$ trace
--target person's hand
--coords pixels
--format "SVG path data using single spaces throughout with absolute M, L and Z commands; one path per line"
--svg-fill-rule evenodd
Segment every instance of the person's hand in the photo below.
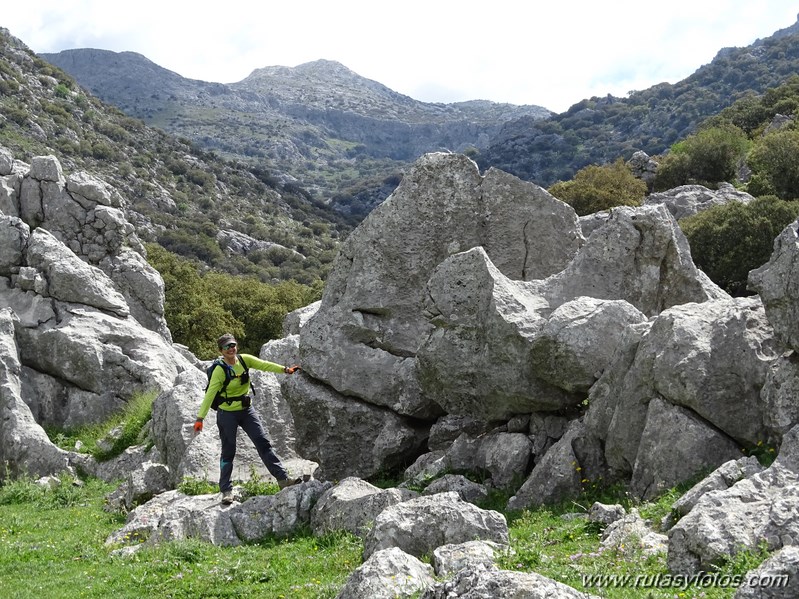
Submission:
M 284 372 L 287 374 L 293 374 L 301 369 L 299 365 L 292 365 L 294 366 L 284 368 Z
M 203 420 L 201 419 L 197 419 L 193 425 L 193 429 L 195 433 L 199 433 L 202 432 L 203 428 Z

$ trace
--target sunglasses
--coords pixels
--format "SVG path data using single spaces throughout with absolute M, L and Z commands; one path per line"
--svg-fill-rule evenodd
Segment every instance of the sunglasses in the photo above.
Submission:
M 236 348 L 237 347 L 237 343 L 228 343 L 221 348 L 224 350 L 228 350 L 232 348 Z

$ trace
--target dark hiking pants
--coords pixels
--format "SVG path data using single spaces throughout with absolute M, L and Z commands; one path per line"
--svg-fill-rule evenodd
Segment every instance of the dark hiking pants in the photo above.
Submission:
M 288 475 L 279 458 L 274 452 L 259 418 L 252 406 L 246 409 L 235 411 L 226 411 L 221 409 L 217 411 L 217 425 L 219 432 L 222 446 L 221 453 L 219 486 L 221 493 L 232 489 L 231 478 L 236 450 L 237 429 L 241 427 L 254 444 L 263 463 L 271 474 L 278 480 L 286 479 Z

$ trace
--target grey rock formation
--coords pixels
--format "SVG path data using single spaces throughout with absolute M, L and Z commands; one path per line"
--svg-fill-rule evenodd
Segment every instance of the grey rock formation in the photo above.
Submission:
M 799 546 L 787 546 L 780 550 L 770 557 L 759 566 L 744 575 L 742 582 L 732 599 L 792 599 L 799 596 Z
M 6 466 L 0 473 L 0 479 L 4 479 L 8 471 L 12 476 L 27 475 L 38 477 L 66 471 L 72 471 L 69 461 L 69 455 L 52 444 L 41 426 L 36 423 L 28 407 L 22 400 L 20 374 L 21 366 L 14 334 L 15 316 L 9 308 L 0 309 L 0 463 Z
M 378 207 L 349 237 L 343 245 L 327 283 L 321 306 L 301 332 L 302 361 L 308 373 L 342 393 L 393 409 L 399 413 L 430 418 L 438 410 L 418 391 L 413 356 L 432 328 L 422 314 L 426 283 L 431 273 L 446 257 L 481 245 L 495 260 L 499 269 L 512 278 L 539 277 L 558 271 L 569 261 L 582 242 L 573 210 L 539 188 L 493 170 L 481 177 L 474 162 L 463 156 L 452 154 L 429 154 L 419 159 L 390 198 Z M 343 368 L 348 363 L 358 364 L 358 368 Z
M 650 523 L 641 518 L 637 510 L 633 509 L 630 513 L 625 515 L 611 523 L 603 532 L 600 544 L 600 550 L 611 550 L 623 553 L 629 553 L 638 550 L 645 555 L 653 555 L 659 553 L 665 553 L 667 549 L 667 536 L 653 531 Z
M 467 416 L 480 420 L 505 419 L 516 413 L 527 413 L 537 410 L 556 410 L 576 405 L 581 399 L 544 381 L 531 366 L 534 340 L 541 335 L 550 306 L 539 297 L 527 293 L 523 282 L 512 280 L 502 274 L 493 264 L 482 247 L 453 255 L 434 270 L 427 285 L 428 298 L 425 309 L 434 328 L 419 349 L 416 358 L 419 381 L 425 396 L 430 397 L 448 413 Z
M 489 541 L 476 540 L 458 544 L 449 544 L 436 548 L 433 552 L 432 561 L 437 577 L 449 577 L 466 568 L 471 568 L 481 563 L 492 567 L 501 556 L 511 554 L 509 546 Z
M 245 543 L 251 543 L 273 536 L 284 537 L 309 524 L 311 505 L 330 487 L 330 483 L 310 481 L 284 489 L 275 495 L 255 497 L 232 506 L 222 506 L 219 494 L 191 496 L 173 490 L 162 493 L 130 512 L 126 524 L 107 538 L 105 542 L 107 546 L 118 547 L 131 546 L 139 548 L 164 542 L 188 539 L 198 539 L 220 546 L 235 546 Z
M 654 205 L 663 204 L 677 220 L 691 216 L 715 206 L 724 205 L 731 202 L 739 202 L 746 205 L 756 199 L 749 194 L 738 190 L 728 183 L 720 183 L 718 190 L 713 190 L 701 185 L 683 185 L 667 191 L 650 194 L 644 201 L 644 205 Z
M 564 270 L 545 279 L 530 284 L 531 292 L 539 294 L 547 300 L 553 309 L 577 297 L 586 296 L 600 299 L 625 300 L 647 316 L 654 316 L 670 307 L 689 302 L 701 302 L 729 297 L 693 264 L 687 240 L 670 214 L 662 205 L 636 208 L 620 207 L 614 208 L 605 224 L 593 232 L 586 243 Z
M 649 403 L 644 428 L 641 434 L 630 486 L 631 491 L 635 496 L 650 499 L 716 465 L 741 456 L 740 446 L 731 438 L 712 427 L 690 410 L 673 405 L 655 396 Z
M 348 476 L 367 478 L 384 469 L 398 466 L 410 455 L 418 454 L 426 438 L 426 429 L 410 419 L 399 415 L 391 410 L 340 394 L 304 374 L 295 375 L 283 381 L 282 392 L 292 409 L 296 431 L 296 447 L 303 457 L 320 464 L 316 476 L 321 479 L 332 480 Z
M 721 465 L 709 475 L 686 492 L 673 504 L 672 508 L 682 516 L 690 512 L 704 495 L 712 491 L 722 491 L 729 488 L 739 481 L 761 472 L 763 468 L 753 455 L 735 460 L 731 460 Z
M 778 338 L 795 351 L 799 351 L 799 258 L 799 219 L 782 231 L 775 241 L 772 255 L 768 263 L 749 273 L 748 288 L 757 292 L 762 300 L 768 317 Z
M 1 211 L 7 216 L 20 217 L 33 232 L 39 228 L 46 230 L 89 265 L 100 268 L 114 283 L 117 292 L 125 298 L 126 308 L 142 325 L 157 332 L 169 341 L 171 337 L 164 319 L 164 291 L 162 278 L 143 258 L 144 248 L 123 213 L 124 201 L 117 191 L 102 181 L 84 172 L 77 172 L 65 177 L 60 162 L 53 156 L 34 156 L 30 166 L 14 160 L 8 173 L 0 176 L 5 199 Z M 86 281 L 88 287 L 93 281 Z
M 532 443 L 526 434 L 498 432 L 494 434 L 488 434 L 474 439 L 464 433 L 455 441 L 450 449 L 445 453 L 450 469 L 458 471 L 488 473 L 491 478 L 491 486 L 498 488 L 507 489 L 518 486 L 520 480 L 527 475 L 532 456 Z
M 497 512 L 478 508 L 464 501 L 454 491 L 421 497 L 388 507 L 376 519 L 373 527 L 365 539 L 364 556 L 367 557 L 382 549 L 397 547 L 410 554 L 418 557 L 431 554 L 433 550 L 447 544 L 456 544 L 472 540 L 486 540 L 508 545 L 508 529 L 504 516 Z
M 749 298 L 678 306 L 660 315 L 642 339 L 636 351 L 635 358 L 616 393 L 617 403 L 606 437 L 606 455 L 610 466 L 616 470 L 631 472 L 635 466 L 642 434 L 647 421 L 648 400 L 659 397 L 690 410 L 738 443 L 753 445 L 766 437 L 762 406 L 759 395 L 772 361 L 778 357 L 781 351 L 758 300 Z M 735 363 L 735 376 L 730 376 L 728 365 Z
M 438 493 L 451 492 L 455 492 L 465 501 L 472 503 L 476 503 L 488 497 L 488 491 L 485 486 L 471 481 L 462 475 L 452 474 L 447 474 L 437 479 L 424 488 L 423 495 L 430 495 Z
M 483 564 L 478 564 L 472 567 L 461 570 L 450 580 L 438 583 L 431 589 L 421 595 L 421 599 L 495 599 L 499 597 L 512 597 L 522 599 L 598 599 L 598 597 L 535 573 L 530 573 L 502 570 Z
M 377 517 L 386 507 L 418 497 L 418 493 L 409 490 L 397 489 L 381 489 L 363 480 L 353 477 L 347 477 L 323 494 L 313 509 L 311 515 L 311 526 L 314 534 L 319 535 L 338 530 L 344 530 L 364 538 Z
M 736 483 L 728 489 L 706 492 L 693 507 L 669 532 L 668 566 L 672 573 L 690 574 L 706 569 L 747 549 L 756 550 L 764 540 L 769 550 L 796 545 L 799 534 L 799 460 L 799 427 L 795 427 L 785 436 L 776 461 L 766 469 Z
M 432 567 L 409 555 L 398 548 L 389 548 L 376 552 L 352 573 L 338 594 L 336 599 L 388 599 L 417 597 L 419 592 L 431 587 L 435 584 Z

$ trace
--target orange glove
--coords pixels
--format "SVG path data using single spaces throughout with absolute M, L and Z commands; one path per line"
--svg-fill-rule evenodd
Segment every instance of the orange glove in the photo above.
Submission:
M 298 365 L 292 365 L 294 366 L 284 368 L 284 372 L 287 374 L 293 374 L 297 371 L 301 370 L 300 366 Z
M 201 419 L 197 419 L 193 425 L 193 429 L 195 433 L 200 433 L 203 429 L 203 420 Z

